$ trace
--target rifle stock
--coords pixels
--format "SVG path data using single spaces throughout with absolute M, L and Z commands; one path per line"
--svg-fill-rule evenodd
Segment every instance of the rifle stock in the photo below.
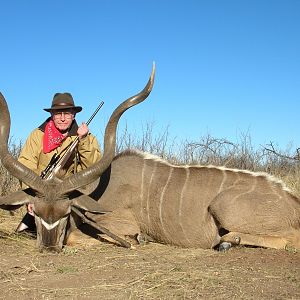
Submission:
M 73 142 L 69 145 L 67 149 L 63 155 L 57 155 L 56 153 L 54 154 L 45 170 L 41 172 L 41 177 L 44 179 L 50 179 L 54 177 L 64 166 L 70 158 L 73 153 L 79 142 L 79 137 L 77 136 Z M 103 106 L 104 102 L 102 100 L 101 102 L 95 111 L 86 123 L 88 126 L 101 108 Z

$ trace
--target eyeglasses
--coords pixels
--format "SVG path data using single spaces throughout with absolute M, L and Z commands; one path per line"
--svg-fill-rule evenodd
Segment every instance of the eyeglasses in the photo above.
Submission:
M 58 112 L 53 112 L 52 114 L 54 118 L 60 118 L 64 117 L 66 119 L 71 119 L 74 115 L 74 113 L 67 111 L 56 111 Z

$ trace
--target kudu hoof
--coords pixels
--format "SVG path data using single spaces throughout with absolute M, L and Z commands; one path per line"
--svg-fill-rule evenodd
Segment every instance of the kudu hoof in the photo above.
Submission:
M 221 252 L 225 252 L 229 250 L 232 246 L 233 245 L 229 242 L 222 242 L 219 246 L 218 251 Z

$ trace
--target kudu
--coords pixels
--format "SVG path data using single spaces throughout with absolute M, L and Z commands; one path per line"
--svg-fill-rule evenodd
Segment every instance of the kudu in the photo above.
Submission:
M 98 200 L 102 210 L 111 212 L 99 216 L 88 215 L 96 222 L 104 226 L 120 236 L 125 235 L 143 237 L 149 237 L 154 241 L 186 247 L 214 248 L 218 245 L 220 250 L 226 250 L 232 245 L 238 244 L 274 248 L 284 248 L 288 246 L 300 249 L 300 200 L 290 192 L 283 182 L 268 174 L 214 166 L 179 166 L 173 165 L 155 156 L 135 150 L 126 150 L 115 157 L 110 166 L 103 174 L 99 183 L 99 193 L 94 192 L 90 195 Z
M 10 127 L 10 116 L 7 104 L 2 94 L 0 92 L 0 159 L 4 167 L 14 176 L 26 184 L 30 188 L 18 191 L 8 196 L 0 197 L 0 208 L 9 210 L 14 209 L 28 203 L 33 203 L 33 209 L 35 216 L 35 221 L 37 228 L 37 243 L 40 250 L 47 249 L 47 250 L 60 251 L 69 232 L 73 228 L 69 228 L 75 222 L 70 222 L 70 218 L 71 212 L 75 212 L 82 217 L 85 217 L 80 211 L 85 211 L 101 213 L 102 209 L 97 202 L 88 196 L 80 192 L 78 189 L 86 186 L 99 179 L 102 173 L 109 167 L 115 154 L 116 136 L 116 131 L 118 122 L 122 114 L 131 107 L 138 104 L 146 99 L 150 93 L 153 87 L 155 72 L 155 65 L 153 64 L 152 72 L 149 81 L 142 91 L 136 95 L 129 98 L 117 107 L 111 116 L 105 130 L 103 155 L 100 161 L 96 163 L 92 166 L 78 173 L 72 175 L 62 180 L 55 178 L 45 180 L 19 162 L 9 153 L 8 146 L 8 142 Z M 102 228 L 104 232 L 126 244 L 126 242 L 115 236 L 104 228 Z M 86 222 L 93 225 L 92 221 L 85 219 Z M 96 228 L 100 228 L 95 224 Z
M 42 222 L 40 234 L 48 236 L 48 231 L 55 230 L 62 232 L 60 228 L 70 212 L 70 205 L 81 208 L 89 219 L 102 226 L 120 237 L 128 236 L 137 237 L 139 241 L 149 237 L 154 241 L 186 247 L 214 248 L 220 245 L 221 250 L 237 244 L 276 248 L 284 248 L 289 245 L 300 250 L 300 200 L 290 192 L 283 182 L 267 174 L 214 166 L 175 166 L 153 155 L 133 150 L 127 150 L 114 157 L 115 137 L 115 121 L 111 121 L 113 129 L 109 125 L 105 139 L 105 147 L 110 149 L 104 151 L 104 160 L 87 170 L 64 180 L 62 185 L 52 182 L 45 182 L 14 161 L 7 153 L 7 141 L 8 113 L 2 113 L 7 107 L 1 102 L 1 137 L 2 144 L 0 153 L 2 161 L 13 175 L 30 185 L 35 192 L 35 209 L 37 216 L 36 222 Z M 25 200 L 12 202 L 1 200 L 2 205 L 22 204 Z M 78 187 L 86 185 L 85 194 L 79 194 Z M 149 93 L 153 76 L 148 85 L 142 97 Z M 58 245 L 56 241 L 51 241 L 50 245 Z M 107 212 L 101 215 L 96 212 Z M 47 209 L 51 202 L 51 210 Z

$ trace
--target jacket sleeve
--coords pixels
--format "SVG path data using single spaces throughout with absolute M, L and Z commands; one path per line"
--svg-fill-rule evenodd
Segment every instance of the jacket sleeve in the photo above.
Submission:
M 29 136 L 26 141 L 20 153 L 18 160 L 20 162 L 27 167 L 32 170 L 36 173 L 39 174 L 38 167 L 38 162 L 39 152 L 41 148 L 41 141 L 42 137 L 38 132 L 37 130 L 34 130 Z
M 89 133 L 86 137 L 81 140 L 80 141 L 78 145 L 78 150 L 80 158 L 80 164 L 82 169 L 84 169 L 90 166 L 101 159 L 101 153 L 100 149 L 99 144 L 95 136 Z

